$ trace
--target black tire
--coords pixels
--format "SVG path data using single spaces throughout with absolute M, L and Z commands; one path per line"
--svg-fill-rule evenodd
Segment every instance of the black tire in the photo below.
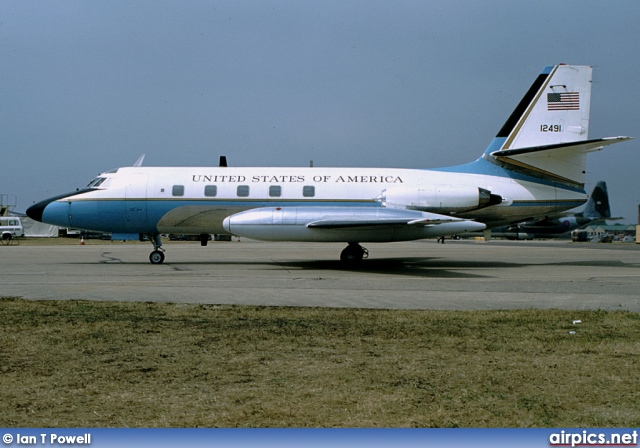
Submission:
M 165 258 L 164 254 L 162 251 L 156 250 L 150 253 L 149 259 L 152 264 L 162 264 Z
M 341 252 L 340 259 L 343 263 L 350 265 L 354 265 L 360 263 L 362 260 L 365 252 L 363 248 L 359 245 L 351 244 Z

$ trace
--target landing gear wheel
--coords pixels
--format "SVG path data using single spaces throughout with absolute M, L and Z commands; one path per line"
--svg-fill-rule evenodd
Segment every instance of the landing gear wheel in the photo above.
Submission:
M 149 259 L 152 264 L 160 264 L 164 262 L 165 256 L 163 252 L 159 250 L 155 250 L 150 254 Z
M 354 265 L 360 262 L 364 258 L 368 258 L 369 251 L 364 248 L 357 243 L 349 243 L 349 245 L 341 252 L 340 259 L 343 262 L 350 265 Z
M 153 252 L 149 255 L 149 259 L 152 264 L 162 264 L 165 258 L 164 249 L 162 249 L 162 244 L 160 235 L 156 234 L 148 233 L 146 235 L 149 240 L 152 244 L 154 248 Z M 144 235 L 140 234 L 140 240 L 143 241 L 143 236 Z

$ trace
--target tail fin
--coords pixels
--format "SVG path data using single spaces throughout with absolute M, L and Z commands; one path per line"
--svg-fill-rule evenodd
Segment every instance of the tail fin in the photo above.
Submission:
M 606 145 L 630 139 L 626 137 L 588 140 L 589 120 L 591 97 L 592 66 L 557 65 L 545 68 L 535 81 L 485 152 L 484 157 L 505 167 L 532 176 L 582 189 L 584 185 L 584 177 L 587 152 L 599 150 Z
M 500 150 L 523 148 L 588 140 L 588 134 L 591 94 L 592 66 L 583 66 L 556 65 L 544 69 L 507 121 L 497 134 L 496 138 L 506 138 Z
M 595 219 L 602 218 L 611 218 L 611 214 L 607 186 L 604 181 L 598 181 L 582 213 L 582 217 Z

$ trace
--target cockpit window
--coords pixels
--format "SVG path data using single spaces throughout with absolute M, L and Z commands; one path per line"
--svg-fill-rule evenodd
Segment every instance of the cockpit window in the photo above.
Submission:
M 89 188 L 96 188 L 100 186 L 106 179 L 107 178 L 102 177 L 98 177 L 92 181 L 86 186 Z

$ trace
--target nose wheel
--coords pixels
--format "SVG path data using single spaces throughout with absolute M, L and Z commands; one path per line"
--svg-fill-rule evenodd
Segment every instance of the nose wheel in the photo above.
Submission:
M 340 260 L 345 263 L 351 265 L 359 263 L 364 258 L 368 258 L 369 252 L 368 250 L 357 243 L 349 243 L 349 245 L 342 251 L 340 256 Z
M 160 250 L 155 250 L 150 254 L 149 259 L 152 264 L 162 264 L 165 258 L 164 252 Z
M 165 257 L 160 236 L 159 234 L 148 234 L 147 236 L 153 245 L 154 249 L 149 256 L 149 259 L 152 264 L 163 264 Z

